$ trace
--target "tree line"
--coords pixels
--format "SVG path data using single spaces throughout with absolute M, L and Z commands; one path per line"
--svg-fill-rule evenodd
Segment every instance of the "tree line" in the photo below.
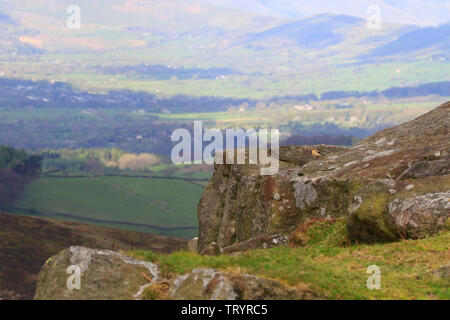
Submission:
M 0 146 L 0 210 L 4 210 L 15 197 L 21 192 L 28 181 L 41 173 L 41 157 L 38 155 L 28 155 L 24 150 L 20 150 L 7 146 Z
M 258 104 L 258 100 L 246 98 L 231 98 L 208 96 L 199 97 L 184 95 L 176 95 L 168 98 L 162 97 L 143 91 L 135 91 L 126 89 L 120 90 L 112 90 L 105 94 L 76 91 L 66 82 L 50 82 L 45 80 L 35 81 L 19 79 L 0 78 L 0 105 L 12 108 L 34 107 L 39 108 L 112 108 L 143 109 L 150 112 L 158 113 L 164 110 L 168 110 L 175 113 L 224 111 L 233 106 L 238 106 L 245 104 L 252 108 Z M 322 93 L 320 97 L 315 94 L 275 96 L 269 99 L 267 103 L 287 100 L 304 102 L 322 100 L 331 100 L 355 97 L 371 97 L 406 98 L 431 95 L 450 96 L 450 81 L 439 82 L 423 84 L 418 86 L 400 87 L 395 87 L 380 91 L 376 90 L 367 92 L 351 91 L 330 91 Z
M 390 99 L 401 98 L 408 98 L 421 96 L 436 95 L 446 97 L 450 96 L 450 81 L 443 81 L 441 82 L 428 83 L 416 86 L 394 87 L 385 90 L 379 91 L 378 90 L 361 92 L 357 91 L 328 91 L 321 94 L 320 97 L 315 94 L 299 95 L 289 95 L 274 97 L 270 99 L 270 102 L 278 102 L 281 100 L 308 101 L 320 101 L 354 98 L 359 98 L 366 97 L 370 98 L 385 97 Z
M 50 82 L 46 80 L 41 80 L 37 81 L 18 79 L 0 78 L 0 105 L 7 107 L 14 108 L 34 107 L 35 108 L 109 108 L 116 109 L 120 108 L 129 109 L 143 109 L 149 112 L 159 113 L 163 110 L 168 110 L 178 113 L 193 112 L 222 111 L 227 109 L 231 106 L 236 106 L 246 103 L 254 106 L 257 101 L 250 99 L 230 98 L 206 96 L 198 97 L 183 95 L 176 95 L 168 98 L 164 97 L 157 97 L 156 95 L 143 91 L 135 91 L 126 89 L 118 90 L 112 90 L 105 94 L 97 93 L 91 93 L 83 91 L 75 91 L 70 84 L 63 82 Z

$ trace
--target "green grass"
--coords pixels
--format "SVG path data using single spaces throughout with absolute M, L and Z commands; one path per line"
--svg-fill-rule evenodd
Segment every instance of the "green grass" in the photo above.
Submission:
M 413 241 L 404 241 L 387 244 L 339 246 L 335 240 L 345 234 L 344 221 L 339 221 L 333 225 L 323 225 L 308 229 L 307 234 L 310 240 L 306 247 L 293 248 L 284 247 L 262 250 L 251 250 L 235 256 L 223 255 L 216 257 L 202 256 L 189 252 L 179 252 L 167 255 L 144 251 L 133 251 L 133 256 L 157 262 L 165 274 L 182 274 L 198 267 L 207 267 L 248 273 L 264 277 L 279 279 L 292 285 L 306 284 L 322 297 L 329 299 L 450 299 L 450 280 L 436 277 L 429 272 L 450 262 L 448 247 L 450 240 L 450 232 L 442 233 L 432 238 Z M 367 268 L 372 265 L 377 265 L 381 270 L 381 290 L 369 290 L 366 284 L 368 277 Z
M 77 216 L 76 221 L 83 221 L 83 218 L 87 218 L 111 221 L 124 221 L 129 223 L 154 225 L 167 228 L 180 227 L 197 227 L 196 207 L 203 189 L 200 185 L 181 180 L 114 177 L 84 178 L 56 178 L 42 177 L 29 184 L 16 200 L 12 206 L 39 212 L 48 213 L 50 217 L 57 217 L 51 213 L 63 213 Z M 133 230 L 164 234 L 183 237 L 194 237 L 197 229 L 168 231 L 129 225 L 122 225 L 122 227 Z M 110 226 L 115 225 L 110 223 L 100 223 L 101 225 Z M 67 216 L 59 218 L 67 220 Z

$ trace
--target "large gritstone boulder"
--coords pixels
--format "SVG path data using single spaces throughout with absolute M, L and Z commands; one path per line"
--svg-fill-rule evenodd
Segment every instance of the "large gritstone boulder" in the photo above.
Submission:
M 139 299 L 146 286 L 150 285 L 150 281 L 156 281 L 159 275 L 158 267 L 152 263 L 134 259 L 109 250 L 99 250 L 82 247 L 70 247 L 47 260 L 39 275 L 35 299 L 40 300 L 123 300 Z
M 260 175 L 260 165 L 215 164 L 215 171 L 198 204 L 199 235 L 196 249 L 200 252 L 213 242 L 223 251 L 227 247 L 239 248 L 238 244 L 249 240 L 281 235 L 286 236 L 301 224 L 310 219 L 348 216 L 348 231 L 350 239 L 357 242 L 391 241 L 405 237 L 422 237 L 439 231 L 447 225 L 448 206 L 444 205 L 446 194 L 449 190 L 450 134 L 450 101 L 416 119 L 381 131 L 350 148 L 323 146 L 281 147 L 279 153 L 280 165 L 277 173 L 266 176 Z

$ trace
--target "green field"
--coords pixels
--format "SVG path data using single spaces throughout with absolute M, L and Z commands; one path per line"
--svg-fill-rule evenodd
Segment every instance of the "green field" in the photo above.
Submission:
M 187 180 L 136 178 L 120 177 L 74 178 L 42 177 L 27 186 L 14 203 L 12 211 L 54 218 L 92 223 L 99 225 L 119 227 L 136 231 L 189 238 L 197 235 L 197 223 L 196 208 L 203 190 L 202 186 Z

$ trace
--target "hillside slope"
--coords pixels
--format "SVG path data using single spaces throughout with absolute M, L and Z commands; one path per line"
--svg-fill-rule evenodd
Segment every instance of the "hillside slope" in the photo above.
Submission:
M 24 216 L 0 213 L 0 299 L 32 299 L 35 291 L 37 275 L 41 267 L 49 257 L 70 246 L 81 245 L 107 249 L 120 250 L 144 249 L 162 253 L 167 253 L 186 248 L 187 241 L 180 239 L 110 228 L 98 227 L 84 224 Z
M 430 50 L 434 48 L 440 49 L 444 52 L 447 51 L 450 46 L 450 24 L 446 24 L 438 27 L 430 27 L 415 29 L 402 35 L 393 41 L 371 50 L 369 56 L 375 57 L 382 56 L 386 56 L 398 54 L 404 54 L 410 52 L 424 50 Z

